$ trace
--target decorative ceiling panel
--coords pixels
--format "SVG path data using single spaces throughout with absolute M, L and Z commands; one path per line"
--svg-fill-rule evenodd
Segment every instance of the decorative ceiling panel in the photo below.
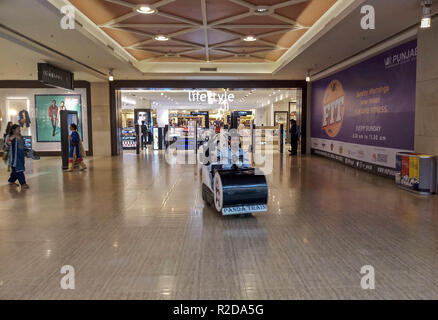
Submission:
M 248 63 L 261 62 L 274 62 L 281 58 L 287 51 L 337 0 L 138 0 L 70 0 L 71 4 L 83 13 L 130 54 L 139 61 L 164 62 L 207 62 L 212 61 Z M 138 12 L 142 6 L 144 13 Z

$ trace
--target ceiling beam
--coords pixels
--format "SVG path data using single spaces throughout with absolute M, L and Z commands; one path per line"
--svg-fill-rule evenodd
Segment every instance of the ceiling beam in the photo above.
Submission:
M 137 12 L 133 11 L 134 12 L 130 12 L 119 17 L 111 20 L 103 24 L 99 25 L 99 27 L 105 27 L 110 26 L 114 24 L 116 24 L 123 21 L 136 16 L 139 15 Z
M 296 25 L 289 25 L 285 24 L 279 25 L 233 25 L 221 24 L 220 26 L 210 27 L 213 29 L 223 28 L 228 29 L 228 28 L 235 29 L 292 29 L 296 28 Z
M 206 59 L 196 58 L 194 57 L 181 55 L 181 57 L 191 59 L 198 61 L 200 61 L 204 62 L 205 60 Z
M 234 57 L 234 55 L 228 55 L 230 56 L 221 57 L 214 59 L 211 60 L 211 62 L 214 62 L 223 60 L 230 59 Z
M 121 23 L 119 24 L 114 24 L 111 26 L 122 28 L 159 28 L 163 29 L 168 28 L 189 28 L 194 29 L 199 28 L 199 26 L 184 24 L 125 24 Z
M 126 1 L 120 0 L 105 0 L 105 1 L 116 4 L 122 6 L 128 7 L 132 9 L 135 9 L 136 7 L 136 5 L 132 3 Z
M 155 14 L 166 18 L 178 21 L 192 25 L 201 27 L 202 25 L 197 22 L 191 20 L 178 16 L 167 13 L 157 10 Z
M 274 43 L 272 43 L 268 41 L 260 39 L 261 36 L 262 38 L 262 35 L 258 35 L 257 38 L 258 38 L 257 41 L 259 43 L 264 44 L 268 46 L 274 46 L 278 49 L 287 49 Z M 222 30 L 222 32 L 227 33 L 235 36 L 240 38 L 238 39 L 241 39 L 243 35 L 239 34 L 235 32 L 233 32 L 229 30 Z
M 266 47 L 260 46 L 233 46 L 231 47 L 224 46 L 220 47 L 214 48 L 214 50 L 221 49 L 225 50 L 234 49 L 252 49 L 267 50 L 271 51 L 275 50 L 279 50 L 274 46 L 264 46 Z
M 222 19 L 216 21 L 209 24 L 210 28 L 212 26 L 216 26 L 222 24 L 231 22 L 236 20 L 245 18 L 253 15 L 252 14 L 251 12 L 247 12 L 245 13 L 239 14 L 237 15 Z
M 143 31 L 137 30 L 130 30 L 123 28 L 121 28 L 113 26 L 105 26 L 105 28 L 112 29 L 120 31 L 128 32 L 131 33 L 143 36 L 148 36 L 146 37 L 154 38 L 155 35 L 153 34 L 148 33 Z
M 158 8 L 171 3 L 177 1 L 175 0 L 162 0 L 152 4 L 151 6 L 154 8 Z
M 233 3 L 237 4 L 241 6 L 246 7 L 250 9 L 254 9 L 256 6 L 245 1 L 241 0 L 227 0 Z
M 239 38 L 218 43 L 211 46 L 210 47 L 210 48 L 214 48 L 212 49 L 219 47 L 229 44 L 233 44 L 234 42 L 241 41 L 241 40 L 240 36 Z
M 206 59 L 207 63 L 209 60 L 209 50 L 208 31 L 207 11 L 206 6 L 206 0 L 201 0 L 202 18 L 203 22 L 204 38 L 205 49 Z
M 273 61 L 268 59 L 252 55 L 253 54 L 249 54 L 248 57 L 249 57 L 260 60 L 264 62 L 273 62 Z
M 271 17 L 276 19 L 287 23 L 287 24 L 299 26 L 297 27 L 301 28 L 307 28 L 307 27 L 301 24 L 294 20 L 280 15 L 276 13 L 274 13 L 270 15 Z
M 287 1 L 272 5 L 271 8 L 274 10 L 281 8 L 298 4 L 304 2 L 308 1 L 309 0 L 291 0 Z

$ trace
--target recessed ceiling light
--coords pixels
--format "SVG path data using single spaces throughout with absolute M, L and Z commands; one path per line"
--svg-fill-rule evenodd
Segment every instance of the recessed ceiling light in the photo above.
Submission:
M 155 40 L 160 41 L 168 41 L 169 39 L 167 36 L 163 35 L 157 35 L 156 37 L 155 35 Z
M 257 40 L 257 38 L 255 36 L 249 35 L 245 37 L 244 36 L 243 40 L 248 42 L 252 42 Z
M 266 7 L 259 7 L 255 9 L 255 12 L 258 13 L 266 13 L 270 10 Z
M 139 5 L 141 6 L 137 7 L 136 11 L 139 13 L 144 14 L 151 14 L 155 13 L 155 9 L 154 9 L 147 5 Z

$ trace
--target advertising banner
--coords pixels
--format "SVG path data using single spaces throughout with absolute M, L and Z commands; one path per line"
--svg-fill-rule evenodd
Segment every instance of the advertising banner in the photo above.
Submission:
M 77 94 L 73 94 L 69 95 L 35 95 L 35 104 L 36 124 L 37 142 L 61 142 L 61 130 L 60 111 L 64 110 L 75 111 L 78 113 L 78 131 L 81 138 L 82 138 L 82 128 L 81 95 Z
M 384 174 L 395 175 L 396 157 L 397 152 L 414 150 L 416 71 L 417 41 L 414 40 L 383 53 L 329 77 L 316 81 L 312 85 L 311 135 L 313 152 L 321 154 L 332 154 L 348 158 L 347 164 L 366 167 Z

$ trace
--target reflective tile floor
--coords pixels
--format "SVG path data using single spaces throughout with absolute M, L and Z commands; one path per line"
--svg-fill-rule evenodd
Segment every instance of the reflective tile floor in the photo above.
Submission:
M 268 176 L 270 191 L 269 212 L 248 217 L 222 217 L 204 204 L 200 196 L 200 171 L 193 165 L 167 165 L 162 154 L 152 153 L 139 156 L 128 153 L 121 157 L 88 159 L 88 172 L 62 173 L 59 159 L 46 158 L 28 165 L 30 190 L 20 192 L 6 185 L 7 173 L 2 168 L 0 177 L 0 299 L 387 299 L 438 298 L 438 197 L 422 197 L 400 190 L 389 180 L 358 171 L 319 157 L 292 158 L 275 155 L 273 174 Z M 75 290 L 62 290 L 60 286 L 62 275 L 60 271 L 65 264 L 75 268 Z M 361 268 L 369 264 L 375 269 L 375 290 L 361 290 Z

